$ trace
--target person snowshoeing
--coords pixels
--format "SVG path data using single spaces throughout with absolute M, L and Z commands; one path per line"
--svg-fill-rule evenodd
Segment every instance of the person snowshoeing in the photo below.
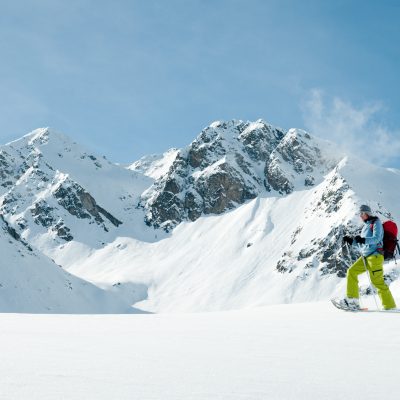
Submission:
M 376 287 L 384 309 L 388 310 L 396 308 L 396 304 L 389 288 L 384 281 L 384 277 L 383 264 L 384 260 L 383 251 L 383 235 L 384 233 L 382 224 L 378 217 L 372 215 L 371 208 L 367 205 L 360 205 L 360 216 L 364 223 L 360 234 L 354 237 L 344 236 L 343 241 L 351 245 L 360 247 L 361 257 L 347 270 L 347 297 L 339 301 L 339 305 L 350 310 L 356 310 L 360 308 L 359 303 L 359 296 L 358 275 L 364 273 L 368 269 L 372 284 Z

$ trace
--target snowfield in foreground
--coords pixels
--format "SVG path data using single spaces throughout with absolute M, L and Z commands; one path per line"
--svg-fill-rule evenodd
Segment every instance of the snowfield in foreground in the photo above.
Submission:
M 0 350 L 2 361 L 0 365 L 0 399 L 52 400 L 57 399 L 141 399 L 183 400 L 206 399 L 247 399 L 297 399 L 393 399 L 398 399 L 397 361 L 400 356 L 400 315 L 385 313 L 347 313 L 335 309 L 328 303 L 311 303 L 272 306 L 236 311 L 190 314 L 107 315 L 52 315 L 0 314 Z

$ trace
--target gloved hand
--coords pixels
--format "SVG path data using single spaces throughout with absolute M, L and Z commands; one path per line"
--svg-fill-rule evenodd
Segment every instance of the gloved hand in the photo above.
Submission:
M 361 244 L 365 244 L 365 238 L 362 238 L 362 237 L 358 235 L 353 239 L 357 242 L 355 243 Z
M 343 243 L 347 243 L 351 245 L 352 245 L 353 241 L 353 238 L 349 236 L 344 236 L 343 239 Z

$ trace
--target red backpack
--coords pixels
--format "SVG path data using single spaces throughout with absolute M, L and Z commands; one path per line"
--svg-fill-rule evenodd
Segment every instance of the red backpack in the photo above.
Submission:
M 383 223 L 384 236 L 383 239 L 383 251 L 384 259 L 391 259 L 395 258 L 396 246 L 400 253 L 400 251 L 397 237 L 398 233 L 398 229 L 396 223 L 390 220 Z

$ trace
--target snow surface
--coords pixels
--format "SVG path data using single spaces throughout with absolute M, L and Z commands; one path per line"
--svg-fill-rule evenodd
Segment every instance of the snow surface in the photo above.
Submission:
M 400 318 L 398 314 L 370 313 L 347 313 L 336 309 L 327 303 L 270 306 L 243 311 L 188 314 L 121 315 L 104 316 L 0 314 L 0 398 L 9 400 L 100 399 L 221 400 L 263 400 L 267 399 L 296 400 L 322 399 L 327 400 L 355 400 L 398 399 L 397 361 L 400 356 Z
M 20 241 L 16 240 L 3 229 L 4 223 L 0 217 L 0 312 L 60 313 L 130 313 L 139 311 L 131 307 L 112 291 L 106 291 L 69 273 L 61 268 L 50 259 L 32 249 L 30 249 Z

